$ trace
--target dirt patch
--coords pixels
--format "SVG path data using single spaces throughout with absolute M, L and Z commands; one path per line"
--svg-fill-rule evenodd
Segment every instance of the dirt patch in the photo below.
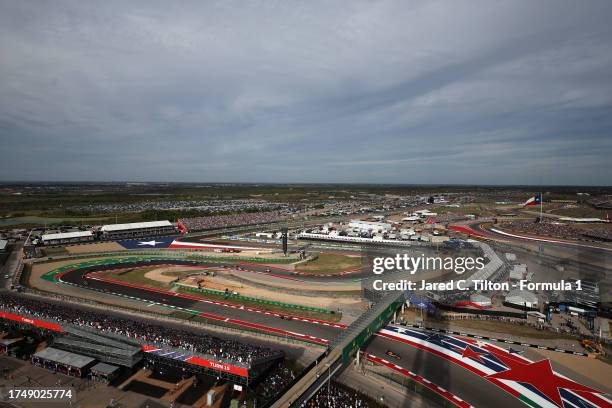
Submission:
M 136 269 L 131 269 L 116 271 L 108 271 L 101 274 L 101 277 L 122 282 L 153 288 L 167 290 L 171 288 L 170 283 L 162 280 L 153 280 L 146 277 L 145 275 L 156 268 L 134 268 Z M 170 281 L 177 279 L 172 277 Z
M 168 267 L 164 267 L 160 268 L 156 268 L 148 271 L 143 276 L 148 279 L 165 283 L 169 283 L 175 281 L 177 276 L 180 276 L 186 274 L 194 273 L 194 268 Z
M 244 286 L 240 284 L 223 278 L 218 276 L 212 277 L 199 276 L 197 277 L 192 277 L 185 279 L 182 283 L 193 286 L 198 287 L 198 283 L 202 286 L 200 288 L 220 291 L 224 291 L 226 289 L 238 292 L 242 295 L 247 296 L 242 293 Z
M 67 246 L 66 249 L 69 253 L 73 254 L 77 254 L 97 252 L 118 251 L 123 251 L 127 250 L 116 242 L 102 242 L 104 243 L 85 244 L 81 245 Z
M 359 310 L 362 300 L 354 298 L 326 296 L 322 295 L 312 296 L 306 294 L 302 295 L 287 293 L 271 288 L 266 288 L 259 285 L 251 285 L 245 280 L 238 281 L 229 276 L 224 276 L 218 275 L 213 278 L 209 277 L 196 279 L 189 278 L 184 282 L 185 284 L 197 286 L 197 279 L 203 279 L 205 282 L 203 286 L 205 288 L 224 291 L 227 288 L 232 291 L 237 291 L 240 295 L 262 299 L 306 306 L 322 308 L 335 311 L 349 309 Z M 301 282 L 296 282 L 295 289 L 304 289 Z M 288 288 L 292 286 L 287 282 Z
M 68 254 L 66 247 L 46 247 L 42 249 L 43 255 L 48 257 L 51 256 L 65 255 Z

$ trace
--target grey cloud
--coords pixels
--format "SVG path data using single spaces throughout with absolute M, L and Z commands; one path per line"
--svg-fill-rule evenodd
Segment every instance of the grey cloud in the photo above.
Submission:
M 9 180 L 116 180 L 433 183 L 576 184 L 609 184 L 612 122 L 612 30 L 609 24 L 612 8 L 610 2 L 445 2 L 441 1 L 321 3 L 261 2 L 181 2 L 171 6 L 166 2 L 0 2 L 0 177 Z

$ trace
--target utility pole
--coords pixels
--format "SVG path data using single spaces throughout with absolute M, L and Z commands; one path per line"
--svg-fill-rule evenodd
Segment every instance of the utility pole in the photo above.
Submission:
M 541 175 L 540 176 L 540 191 L 539 195 L 540 203 L 540 223 L 543 222 L 543 216 L 542 218 L 543 213 L 542 208 L 543 198 L 542 189 L 543 179 Z

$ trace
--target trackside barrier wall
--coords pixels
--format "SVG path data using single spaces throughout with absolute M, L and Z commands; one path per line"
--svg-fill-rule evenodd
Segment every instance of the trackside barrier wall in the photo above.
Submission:
M 207 293 L 215 295 L 226 296 L 230 298 L 256 302 L 282 307 L 291 308 L 316 312 L 320 313 L 331 314 L 335 314 L 335 312 L 330 310 L 319 308 L 300 305 L 280 302 L 264 299 L 244 296 L 231 294 L 232 293 L 226 294 L 225 292 L 216 290 L 202 288 L 198 288 L 191 286 L 186 285 L 179 283 L 173 283 L 173 287 L 174 286 L 195 292 Z

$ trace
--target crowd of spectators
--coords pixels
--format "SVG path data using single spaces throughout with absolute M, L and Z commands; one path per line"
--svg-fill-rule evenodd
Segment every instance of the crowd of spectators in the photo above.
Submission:
M 225 213 L 249 211 L 265 211 L 274 210 L 286 206 L 285 204 L 273 203 L 267 201 L 250 199 L 242 200 L 179 200 L 157 201 L 147 201 L 131 203 L 110 203 L 94 204 L 82 206 L 73 206 L 68 208 L 68 210 L 91 213 L 110 213 L 133 212 L 140 212 L 150 210 L 160 211 L 167 210 L 196 210 L 209 213 Z
M 276 221 L 280 221 L 286 218 L 286 215 L 278 211 L 272 211 L 268 212 L 243 213 L 228 215 L 217 215 L 202 217 L 183 218 L 178 221 L 186 227 L 188 231 L 193 231 L 227 227 L 275 222 Z
M 555 222 L 543 222 L 521 221 L 508 221 L 501 224 L 499 227 L 516 232 L 559 238 L 575 239 L 580 237 L 584 231 L 563 223 Z
M 534 235 L 538 235 L 558 238 L 573 239 L 579 239 L 582 237 L 593 239 L 608 241 L 612 240 L 612 229 L 609 224 L 607 227 L 597 228 L 587 230 L 574 227 L 574 226 L 558 222 L 550 221 L 541 222 L 521 221 L 507 221 L 500 224 L 500 227 L 515 232 L 520 232 Z
M 612 241 L 612 228 L 607 228 L 609 229 L 598 229 L 590 230 L 584 233 L 583 235 L 589 238 L 591 238 L 604 241 Z
M 456 313 L 446 313 L 441 315 L 440 317 L 445 320 L 470 320 L 493 321 L 498 321 L 508 323 L 514 325 L 527 325 L 528 321 L 524 319 L 505 316 L 495 315 L 478 314 L 468 313 Z
M 264 403 L 276 395 L 288 385 L 292 381 L 296 378 L 296 373 L 290 368 L 285 365 L 282 361 L 278 366 L 274 367 L 258 385 L 255 388 L 256 395 L 260 403 Z
M 62 324 L 69 323 L 79 326 L 90 327 L 104 332 L 113 333 L 126 336 L 147 344 L 153 344 L 192 351 L 210 355 L 218 359 L 222 359 L 249 364 L 256 359 L 273 355 L 274 351 L 268 348 L 215 337 L 205 334 L 192 332 L 174 327 L 168 327 L 153 323 L 113 316 L 90 310 L 72 308 L 66 305 L 23 297 L 10 293 L 1 293 L 0 298 L 0 308 L 23 315 L 44 320 L 53 320 Z
M 380 406 L 369 398 L 366 397 L 354 390 L 338 385 L 333 382 L 330 384 L 325 384 L 312 398 L 302 405 L 302 408 L 372 408 Z

